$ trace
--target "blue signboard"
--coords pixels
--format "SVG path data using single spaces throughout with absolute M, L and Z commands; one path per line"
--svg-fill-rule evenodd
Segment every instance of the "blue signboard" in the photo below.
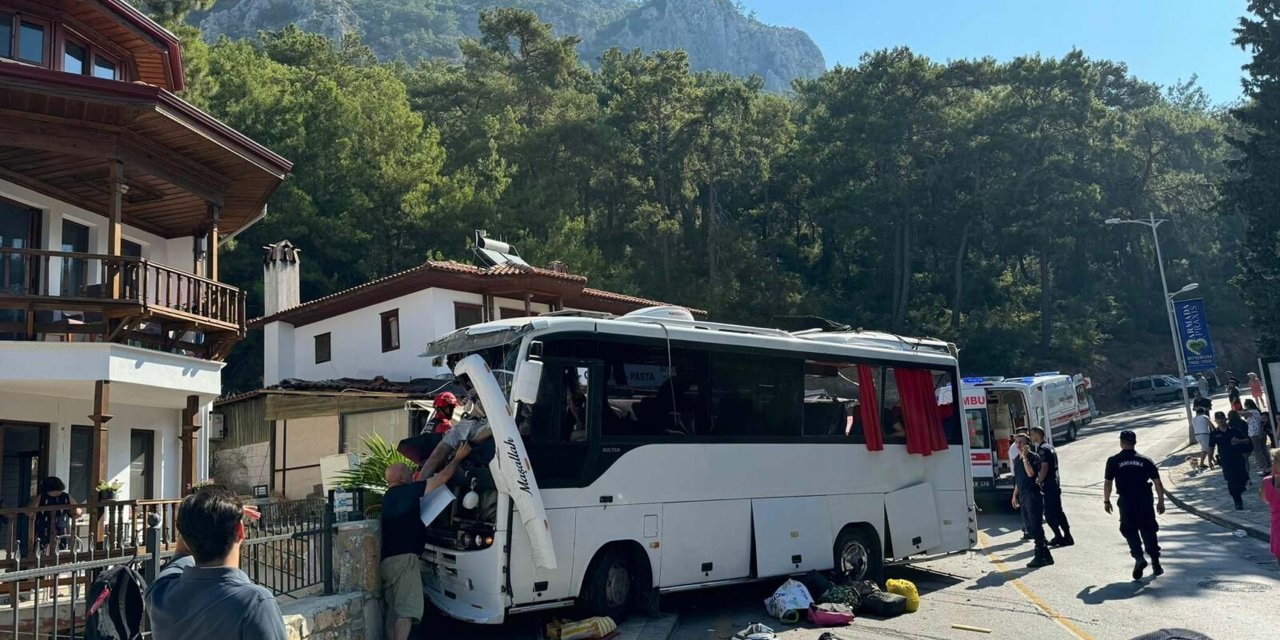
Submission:
M 1206 316 L 1205 303 L 1201 298 L 1174 302 L 1175 317 L 1187 372 L 1191 373 L 1215 369 L 1213 347 Z

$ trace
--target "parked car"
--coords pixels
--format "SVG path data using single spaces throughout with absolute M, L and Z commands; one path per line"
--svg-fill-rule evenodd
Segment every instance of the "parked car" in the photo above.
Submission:
M 1132 378 L 1126 383 L 1125 395 L 1132 403 L 1161 402 L 1167 402 L 1180 399 L 1182 391 L 1181 385 L 1176 377 L 1165 375 L 1152 375 Z

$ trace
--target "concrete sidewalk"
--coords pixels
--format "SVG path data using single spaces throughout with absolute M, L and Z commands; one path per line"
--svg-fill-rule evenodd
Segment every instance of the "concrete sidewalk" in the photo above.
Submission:
M 1251 466 L 1250 475 L 1251 484 L 1247 487 L 1243 498 L 1245 510 L 1236 510 L 1219 468 L 1201 471 L 1192 469 L 1190 460 L 1199 458 L 1198 447 L 1188 446 L 1171 454 L 1160 463 L 1164 483 L 1168 495 L 1174 504 L 1198 516 L 1234 530 L 1244 530 L 1249 536 L 1269 542 L 1270 514 L 1269 507 L 1259 499 L 1259 479 L 1256 469 Z

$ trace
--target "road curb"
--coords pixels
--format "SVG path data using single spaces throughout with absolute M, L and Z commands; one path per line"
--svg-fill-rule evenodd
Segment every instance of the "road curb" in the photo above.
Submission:
M 1175 505 L 1191 514 L 1208 521 L 1233 530 L 1243 530 L 1251 537 L 1268 543 L 1270 539 L 1269 532 L 1253 524 L 1237 522 L 1227 517 L 1218 514 L 1211 510 L 1197 507 L 1180 498 L 1176 489 L 1171 489 L 1177 485 L 1173 480 L 1173 469 L 1178 469 L 1179 465 L 1165 467 L 1162 463 L 1161 467 L 1165 476 L 1165 493 Z M 1189 446 L 1170 453 L 1164 460 L 1166 462 L 1175 457 L 1181 455 Z

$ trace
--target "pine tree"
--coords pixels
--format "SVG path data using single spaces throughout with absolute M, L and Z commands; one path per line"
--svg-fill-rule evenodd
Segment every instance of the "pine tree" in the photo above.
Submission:
M 1280 286 L 1280 215 L 1275 208 L 1280 199 L 1280 45 L 1280 3 L 1276 0 L 1250 0 L 1249 10 L 1256 18 L 1242 17 L 1233 42 L 1253 55 L 1252 60 L 1243 67 L 1249 74 L 1243 83 L 1247 103 L 1231 112 L 1242 128 L 1239 135 L 1230 137 L 1229 142 L 1241 155 L 1229 164 L 1234 175 L 1225 185 L 1224 194 L 1225 214 L 1244 216 L 1247 227 L 1240 257 L 1241 274 L 1235 279 L 1251 312 L 1253 324 L 1258 332 L 1258 346 L 1262 353 L 1280 353 Z

